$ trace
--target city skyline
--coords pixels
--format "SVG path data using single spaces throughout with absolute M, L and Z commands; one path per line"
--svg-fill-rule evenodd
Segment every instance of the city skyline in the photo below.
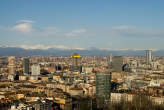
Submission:
M 164 1 L 160 0 L 100 0 L 0 0 L 0 88 L 0 108 L 4 110 L 127 110 L 131 110 L 135 109 L 140 110 L 164 110 L 164 49 L 163 45 L 164 37 L 164 27 L 163 23 L 164 15 L 163 13 L 164 9 L 163 5 Z
M 164 27 L 162 24 L 164 16 L 162 12 L 164 9 L 162 5 L 164 1 L 160 0 L 158 1 L 149 0 L 149 2 L 145 0 L 133 1 L 128 0 L 122 1 L 117 1 L 117 2 L 113 0 L 109 1 L 106 0 L 102 1 L 97 0 L 93 1 L 77 1 L 73 0 L 65 1 L 67 0 L 59 1 L 56 0 L 52 1 L 51 0 L 45 1 L 33 1 L 35 0 L 27 1 L 23 0 L 19 1 L 18 0 L 12 1 L 6 0 L 2 0 L 0 3 L 1 10 L 0 11 L 1 16 L 0 19 L 0 46 L 21 47 L 27 49 L 46 49 L 50 48 L 71 49 L 87 49 L 91 47 L 95 47 L 100 49 L 119 50 L 126 50 L 130 49 L 135 50 L 141 50 L 152 49 L 156 50 L 163 49 L 164 32 L 163 31 Z

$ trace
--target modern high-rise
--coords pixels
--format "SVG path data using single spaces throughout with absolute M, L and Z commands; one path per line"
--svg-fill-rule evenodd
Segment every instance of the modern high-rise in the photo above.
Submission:
M 149 65 L 152 61 L 152 50 L 146 50 L 146 64 Z
M 36 64 L 35 64 L 31 66 L 31 75 L 40 75 L 40 65 Z
M 8 56 L 8 73 L 11 74 L 15 74 L 15 57 L 14 56 L 10 56 L 9 58 Z
M 80 64 L 81 56 L 79 54 L 75 53 L 71 56 L 72 58 L 72 62 L 73 66 L 79 66 Z
M 111 71 L 118 72 L 122 72 L 122 68 L 124 64 L 124 60 L 122 56 L 114 56 L 113 55 L 112 60 L 111 62 L 107 62 L 110 64 L 108 65 Z
M 110 97 L 110 90 L 111 86 L 110 79 L 110 74 L 104 73 L 98 73 L 100 74 L 96 74 L 96 96 L 97 108 L 100 109 L 107 108 L 109 107 Z
M 107 56 L 108 67 L 112 62 L 112 54 L 111 54 Z
M 24 74 L 27 75 L 29 74 L 29 59 L 27 58 L 25 58 L 23 62 L 23 66 Z
M 74 70 L 78 70 L 79 71 L 81 67 L 81 56 L 79 54 L 75 53 L 71 56 L 72 60 L 72 69 Z

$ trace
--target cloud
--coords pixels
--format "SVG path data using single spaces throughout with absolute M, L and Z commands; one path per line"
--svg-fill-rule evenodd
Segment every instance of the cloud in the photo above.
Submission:
M 112 27 L 112 29 L 117 30 L 133 30 L 137 28 L 135 26 L 131 26 L 121 25 L 122 26 L 118 26 Z
M 97 29 L 93 28 L 88 30 L 83 28 L 81 29 L 76 29 L 66 33 L 63 31 L 67 31 L 65 30 L 61 30 L 58 28 L 54 26 L 48 27 L 40 27 L 38 28 L 35 23 L 35 21 L 29 20 L 19 20 L 15 26 L 9 27 L 0 27 L 0 30 L 9 30 L 15 32 L 17 32 L 17 34 L 22 34 L 30 36 L 47 37 L 71 37 L 79 37 L 83 36 L 92 37 L 104 36 L 104 38 L 107 36 L 116 37 L 114 36 L 125 37 L 164 37 L 164 33 L 163 29 L 157 29 L 147 28 L 132 26 L 127 25 L 123 25 L 111 27 L 107 29 L 103 29 L 101 28 Z
M 23 24 L 18 24 L 12 27 L 12 30 L 15 31 L 23 33 L 27 33 L 31 32 L 35 30 L 32 26 L 31 24 L 27 23 L 21 23 Z
M 32 32 L 36 30 L 33 26 L 34 21 L 30 20 L 20 20 L 17 22 L 19 23 L 14 26 L 10 28 L 12 29 L 10 30 L 23 33 L 28 33 Z
M 141 51 L 152 50 L 153 52 L 158 51 L 159 51 L 159 49 L 151 48 L 142 48 L 144 49 L 138 48 L 98 48 L 101 50 L 114 51 Z
M 29 20 L 19 20 L 18 23 L 35 23 L 35 21 Z
M 53 48 L 65 50 L 69 50 L 73 49 L 67 46 L 61 45 L 21 45 L 19 46 L 15 46 L 17 47 L 25 49 L 38 49 L 45 50 Z M 72 48 L 75 49 L 80 50 L 84 50 L 84 48 Z
M 15 46 L 17 47 L 25 49 L 39 49 L 46 50 L 52 48 L 65 49 L 71 49 L 67 47 L 62 45 L 21 45 L 19 46 Z
M 47 27 L 43 29 L 37 34 L 39 34 L 43 36 L 48 36 L 46 35 L 51 36 L 52 36 L 56 35 L 57 37 L 57 33 L 61 32 L 59 31 L 61 30 L 56 27 Z
M 8 28 L 11 32 L 12 31 L 19 33 L 18 34 L 24 33 L 22 34 L 25 34 L 29 36 L 57 36 L 57 33 L 61 32 L 60 31 L 57 27 L 53 26 L 49 27 L 37 28 L 35 26 L 35 21 L 27 20 L 19 20 L 16 25 Z
M 75 37 L 87 32 L 87 30 L 85 29 L 79 29 L 75 30 L 71 30 L 73 31 L 65 34 L 67 37 Z
M 164 31 L 162 29 L 158 29 L 144 28 L 132 26 L 121 25 L 123 26 L 117 26 L 113 27 L 110 29 L 110 33 L 111 33 L 118 36 L 129 37 L 164 37 Z

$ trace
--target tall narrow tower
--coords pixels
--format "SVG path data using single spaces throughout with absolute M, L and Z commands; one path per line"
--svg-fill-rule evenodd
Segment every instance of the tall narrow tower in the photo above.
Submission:
M 149 65 L 152 61 L 152 50 L 146 50 L 146 64 Z
M 112 56 L 113 58 L 112 54 L 108 55 L 107 58 L 108 66 L 110 66 L 112 62 Z
M 24 74 L 27 75 L 29 74 L 29 59 L 28 58 L 24 58 L 23 65 Z
M 14 56 L 10 56 L 9 58 L 8 56 L 8 73 L 11 74 L 15 74 L 15 57 Z

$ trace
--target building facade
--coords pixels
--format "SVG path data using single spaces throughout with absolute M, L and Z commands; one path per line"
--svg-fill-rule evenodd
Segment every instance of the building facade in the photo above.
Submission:
M 106 108 L 106 107 L 108 108 L 110 100 L 110 87 L 111 89 L 110 85 L 111 87 L 110 78 L 110 74 L 101 73 L 103 74 L 99 73 L 101 74 L 96 74 L 96 96 L 97 106 L 98 110 L 100 108 Z
M 8 73 L 11 74 L 15 74 L 15 57 L 14 56 L 10 56 L 9 58 L 8 56 Z
M 25 58 L 23 62 L 23 67 L 24 73 L 25 75 L 29 74 L 29 59 L 27 58 Z
M 152 50 L 146 50 L 146 64 L 149 65 L 152 61 Z
M 114 71 L 115 72 L 122 72 L 122 69 L 124 68 L 122 68 L 124 64 L 124 61 L 122 56 L 114 56 L 113 55 L 112 60 L 113 61 L 109 62 L 109 66 L 110 70 Z
M 31 66 L 31 75 L 40 75 L 40 65 L 36 64 L 35 64 Z

